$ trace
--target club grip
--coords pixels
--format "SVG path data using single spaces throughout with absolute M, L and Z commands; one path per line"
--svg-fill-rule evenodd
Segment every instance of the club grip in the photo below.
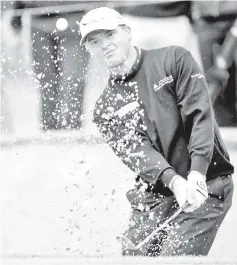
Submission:
M 187 201 L 181 208 L 180 206 L 180 211 L 182 208 L 182 211 L 189 206 L 189 203 Z

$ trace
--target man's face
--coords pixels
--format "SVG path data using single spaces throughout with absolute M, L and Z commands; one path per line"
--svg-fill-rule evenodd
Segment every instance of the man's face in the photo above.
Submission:
M 131 46 L 131 33 L 129 28 L 125 26 L 119 26 L 113 30 L 102 30 L 94 32 L 88 35 L 85 43 L 88 50 L 91 55 L 103 60 L 109 68 L 117 67 L 123 64 L 127 57 Z

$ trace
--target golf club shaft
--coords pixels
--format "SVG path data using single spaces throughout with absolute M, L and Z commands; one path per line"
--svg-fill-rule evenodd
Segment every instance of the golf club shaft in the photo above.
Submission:
M 157 233 L 159 231 L 165 227 L 180 214 L 183 210 L 185 208 L 189 205 L 187 204 L 186 204 L 182 207 L 178 208 L 178 210 L 171 216 L 161 225 L 157 228 L 142 241 L 136 246 L 136 249 L 140 249 L 145 244 L 149 242 L 151 238 L 155 236 Z

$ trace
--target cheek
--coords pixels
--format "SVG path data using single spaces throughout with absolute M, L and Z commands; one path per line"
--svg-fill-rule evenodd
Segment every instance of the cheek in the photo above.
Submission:
M 127 56 L 130 48 L 130 44 L 127 40 L 123 40 L 120 44 L 122 54 L 125 56 Z
M 129 39 L 129 37 L 127 33 L 124 33 L 122 37 L 121 39 L 120 37 L 119 45 L 123 51 L 124 54 L 128 54 L 127 53 L 130 47 L 131 43 Z
M 88 45 L 87 51 L 89 52 L 91 56 L 97 56 L 99 52 L 99 50 L 91 47 L 89 46 Z
M 97 57 L 98 59 L 102 59 L 103 58 L 102 54 L 101 49 L 95 48 L 97 49 L 89 48 L 88 47 L 88 51 L 91 57 Z

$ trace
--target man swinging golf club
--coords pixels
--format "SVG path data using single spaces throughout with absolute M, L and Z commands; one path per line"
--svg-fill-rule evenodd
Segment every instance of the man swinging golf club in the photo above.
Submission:
M 94 113 L 94 121 L 105 140 L 124 164 L 136 173 L 135 188 L 127 192 L 127 197 L 132 207 L 132 213 L 127 231 L 120 238 L 123 243 L 130 242 L 130 246 L 124 248 L 123 255 L 165 256 L 170 255 L 207 255 L 215 238 L 217 231 L 232 204 L 233 184 L 231 175 L 234 170 L 216 124 L 205 78 L 189 51 L 181 47 L 173 46 L 150 50 L 144 50 L 133 46 L 131 29 L 122 16 L 116 11 L 109 8 L 104 7 L 90 10 L 82 19 L 80 23 L 81 43 L 91 55 L 95 56 L 108 66 L 110 77 L 107 86 L 96 103 Z M 177 207 L 181 207 L 176 215 Z M 158 228 L 161 224 L 162 230 Z

